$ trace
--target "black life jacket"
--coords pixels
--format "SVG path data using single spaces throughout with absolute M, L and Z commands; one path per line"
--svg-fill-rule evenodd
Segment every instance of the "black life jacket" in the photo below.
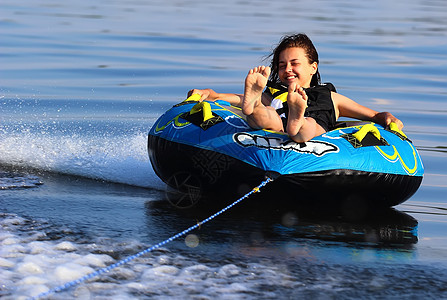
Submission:
M 324 84 L 304 89 L 308 97 L 307 106 L 304 116 L 314 118 L 319 125 L 323 127 L 327 132 L 335 128 L 336 119 L 335 112 L 331 96 L 331 92 L 336 92 L 334 85 L 330 83 L 324 83 Z M 269 81 L 266 88 L 265 93 L 269 94 L 272 98 L 272 102 L 271 106 L 275 108 L 277 112 L 283 119 L 284 124 L 287 124 L 288 111 L 287 99 L 288 91 L 287 86 Z

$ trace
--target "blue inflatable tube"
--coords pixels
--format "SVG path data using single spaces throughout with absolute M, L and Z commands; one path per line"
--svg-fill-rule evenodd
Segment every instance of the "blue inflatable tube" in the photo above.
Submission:
M 422 181 L 424 170 L 420 156 L 410 140 L 394 126 L 387 130 L 377 124 L 356 122 L 341 124 L 339 128 L 316 137 L 305 143 L 294 143 L 286 134 L 267 130 L 256 130 L 249 127 L 240 110 L 223 101 L 209 102 L 197 102 L 190 98 L 176 105 L 160 116 L 149 132 L 148 143 L 149 157 L 156 174 L 169 186 L 188 196 L 190 203 L 178 206 L 191 206 L 200 200 L 207 201 L 220 201 L 216 199 L 240 195 L 257 185 L 267 176 L 275 177 L 273 184 L 274 195 L 279 195 L 283 202 L 290 204 L 321 203 L 339 203 L 340 199 L 351 197 L 364 199 L 378 207 L 390 207 L 402 203 L 416 192 Z

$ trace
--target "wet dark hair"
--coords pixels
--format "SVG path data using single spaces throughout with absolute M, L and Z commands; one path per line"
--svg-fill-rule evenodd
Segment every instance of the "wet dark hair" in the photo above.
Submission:
M 306 34 L 302 33 L 296 34 L 283 36 L 280 42 L 269 56 L 273 58 L 270 65 L 272 71 L 270 77 L 270 81 L 277 83 L 281 83 L 278 75 L 279 63 L 279 56 L 282 51 L 288 48 L 296 47 L 304 49 L 309 62 L 311 64 L 315 62 L 318 64 L 319 62 L 318 53 L 315 47 L 312 42 Z M 315 86 L 320 84 L 320 74 L 317 68 L 317 72 L 312 76 L 310 86 Z

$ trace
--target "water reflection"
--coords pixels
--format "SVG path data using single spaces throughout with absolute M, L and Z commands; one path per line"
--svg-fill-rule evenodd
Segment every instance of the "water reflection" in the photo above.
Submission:
M 211 222 L 206 224 L 207 232 L 213 231 L 214 239 L 219 240 L 233 239 L 234 244 L 240 243 L 259 244 L 260 241 L 269 243 L 273 241 L 314 240 L 345 243 L 358 247 L 367 247 L 411 249 L 418 241 L 418 223 L 416 219 L 405 213 L 392 208 L 376 211 L 355 220 L 335 214 L 316 215 L 308 211 L 291 210 L 278 208 L 274 209 L 260 206 L 256 208 L 241 205 L 240 207 L 234 207 Z M 178 209 L 173 207 L 166 201 L 153 201 L 146 203 L 146 213 L 149 218 L 156 218 L 173 232 L 180 232 L 187 228 L 187 221 L 190 221 L 189 227 L 193 225 L 192 220 L 196 222 L 202 221 L 217 211 L 208 208 Z M 159 219 L 162 215 L 166 217 L 166 222 Z M 222 234 L 223 230 L 227 234 Z
M 295 237 L 300 237 L 350 243 L 355 243 L 362 246 L 406 248 L 418 242 L 418 238 L 417 234 L 418 224 L 417 220 L 405 213 L 392 209 L 386 209 L 364 219 L 353 222 L 337 217 L 317 219 L 313 218 L 299 217 L 293 214 L 284 214 L 282 224 L 275 225 L 274 230 L 281 234 L 286 234 Z M 296 224 L 290 226 L 288 219 L 296 220 Z

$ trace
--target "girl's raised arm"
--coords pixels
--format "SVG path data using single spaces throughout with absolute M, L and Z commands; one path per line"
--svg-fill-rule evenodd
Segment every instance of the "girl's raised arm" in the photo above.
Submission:
M 386 127 L 392 122 L 396 123 L 396 124 L 400 130 L 403 128 L 403 123 L 397 118 L 388 112 L 378 112 L 369 108 L 359 104 L 351 99 L 340 94 L 332 92 L 332 98 L 336 112 L 336 117 L 344 117 L 353 118 L 361 120 L 374 122 Z

